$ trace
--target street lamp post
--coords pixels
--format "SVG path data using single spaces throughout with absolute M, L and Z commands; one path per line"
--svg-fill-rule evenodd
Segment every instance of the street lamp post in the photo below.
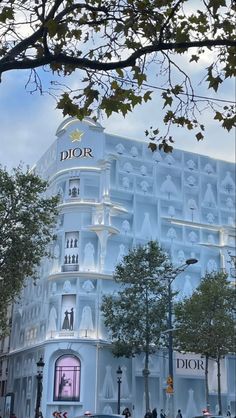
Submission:
M 173 368 L 173 339 L 172 316 L 172 308 L 173 302 L 171 285 L 179 273 L 183 272 L 188 266 L 197 263 L 199 260 L 192 258 L 186 260 L 185 265 L 181 266 L 174 271 L 173 271 L 171 275 L 173 277 L 168 277 L 168 286 L 167 290 L 168 294 L 168 371 L 167 386 L 166 391 L 169 396 L 169 417 L 172 418 L 174 417 L 174 391 Z
M 43 416 L 42 415 L 40 411 L 41 400 L 43 387 L 42 383 L 43 375 L 43 369 L 45 364 L 43 360 L 43 359 L 42 355 L 37 363 L 36 362 L 37 368 L 37 377 L 36 375 L 37 381 L 37 394 L 36 403 L 35 414 L 35 418 L 39 418 Z
M 120 366 L 119 366 L 116 372 L 117 374 L 118 393 L 118 398 L 117 409 L 117 413 L 120 414 L 120 407 L 121 393 L 121 389 L 122 375 L 122 371 Z

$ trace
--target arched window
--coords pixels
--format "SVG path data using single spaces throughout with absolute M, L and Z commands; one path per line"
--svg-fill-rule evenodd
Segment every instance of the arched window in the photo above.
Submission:
M 80 401 L 80 375 L 81 367 L 80 360 L 76 357 L 72 355 L 63 355 L 56 360 L 55 367 L 54 390 L 54 401 Z

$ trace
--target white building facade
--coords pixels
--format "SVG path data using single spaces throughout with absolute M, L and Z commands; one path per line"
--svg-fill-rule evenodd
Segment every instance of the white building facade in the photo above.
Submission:
M 234 164 L 187 152 L 176 150 L 171 154 L 156 152 L 152 153 L 145 142 L 125 138 L 105 133 L 101 125 L 89 119 L 82 122 L 70 117 L 59 126 L 56 140 L 37 163 L 35 171 L 49 181 L 48 195 L 60 193 L 59 217 L 56 229 L 57 239 L 51 247 L 53 258 L 43 260 L 36 286 L 31 281 L 22 293 L 22 297 L 13 310 L 11 341 L 8 359 L 8 381 L 7 392 L 14 394 L 14 411 L 18 418 L 30 418 L 34 416 L 36 397 L 36 363 L 42 355 L 45 363 L 43 375 L 42 411 L 44 418 L 51 418 L 55 411 L 67 412 L 68 418 L 75 418 L 87 411 L 117 413 L 117 368 L 121 365 L 122 372 L 121 395 L 121 408 L 128 406 L 135 418 L 142 418 L 144 413 L 143 355 L 133 359 L 113 358 L 109 343 L 109 335 L 104 326 L 100 308 L 103 295 L 115 291 L 112 275 L 116 264 L 131 247 L 156 239 L 169 253 L 175 265 L 181 265 L 187 258 L 198 258 L 198 262 L 175 279 L 174 284 L 180 298 L 191 294 L 206 271 L 224 269 L 228 271 L 230 281 L 235 274 L 232 262 L 235 252 L 235 168 Z M 200 414 L 204 406 L 204 361 L 196 355 L 182 355 L 174 353 L 175 410 L 181 408 L 185 418 Z M 150 367 L 150 400 L 152 408 L 167 408 L 166 379 L 168 372 L 168 354 L 164 351 L 152 355 Z M 222 395 L 224 411 L 230 405 L 232 414 L 236 414 L 235 399 L 235 357 L 228 357 L 222 361 Z M 210 400 L 213 411 L 217 410 L 217 390 L 216 369 L 213 362 L 210 371 Z

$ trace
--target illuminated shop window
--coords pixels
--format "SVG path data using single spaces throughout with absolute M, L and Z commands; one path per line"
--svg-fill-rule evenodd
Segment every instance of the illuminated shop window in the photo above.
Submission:
M 54 393 L 54 401 L 80 401 L 80 373 L 81 369 L 80 365 L 80 361 L 77 357 L 70 355 L 70 356 L 66 355 L 59 357 L 55 364 L 55 370 Z

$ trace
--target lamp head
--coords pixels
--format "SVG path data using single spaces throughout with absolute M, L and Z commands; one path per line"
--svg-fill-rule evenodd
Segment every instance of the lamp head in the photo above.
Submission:
M 190 265 L 198 263 L 198 260 L 194 258 L 189 258 L 191 259 L 188 259 L 185 261 L 186 265 Z
M 42 355 L 39 360 L 36 364 L 38 369 L 38 373 L 42 373 L 43 369 L 45 364 L 43 360 L 43 359 Z
M 121 376 L 122 374 L 122 370 L 120 366 L 118 366 L 118 368 L 116 372 L 118 376 Z

